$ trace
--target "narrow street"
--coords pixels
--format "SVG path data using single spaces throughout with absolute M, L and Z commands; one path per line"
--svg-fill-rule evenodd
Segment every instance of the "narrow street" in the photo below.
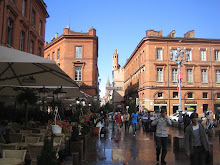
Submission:
M 156 161 L 156 155 L 154 139 L 153 133 L 149 133 L 143 132 L 142 128 L 138 130 L 136 136 L 131 133 L 125 133 L 124 127 L 119 131 L 112 129 L 112 124 L 110 124 L 108 129 L 109 131 L 106 136 L 96 137 L 91 137 L 88 139 L 87 154 L 87 160 L 82 162 L 83 165 L 111 165 L 109 164 L 118 165 L 123 165 L 123 163 L 127 163 L 130 165 L 156 165 L 161 163 Z M 173 146 L 173 136 L 183 136 L 183 131 L 179 131 L 177 128 L 169 127 L 169 133 L 171 136 L 171 142 L 168 146 L 168 150 L 166 158 L 167 165 L 186 165 L 190 164 L 189 158 L 185 154 L 184 152 L 180 152 L 174 151 Z M 208 140 L 213 144 L 214 165 L 220 164 L 220 149 L 219 140 L 218 136 Z

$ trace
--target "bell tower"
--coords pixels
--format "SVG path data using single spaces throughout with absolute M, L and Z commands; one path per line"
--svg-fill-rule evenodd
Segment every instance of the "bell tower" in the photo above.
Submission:
M 118 57 L 118 52 L 116 48 L 115 51 L 113 55 L 113 71 L 117 70 L 118 68 L 119 70 Z

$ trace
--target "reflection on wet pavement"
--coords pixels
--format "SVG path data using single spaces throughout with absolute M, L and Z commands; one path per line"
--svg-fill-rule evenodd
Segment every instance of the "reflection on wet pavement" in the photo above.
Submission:
M 93 136 L 88 139 L 87 160 L 82 162 L 82 165 L 111 165 L 109 164 L 118 165 L 123 165 L 123 163 L 128 163 L 128 165 L 154 165 L 161 164 L 156 162 L 156 153 L 153 133 L 146 133 L 140 128 L 137 132 L 136 137 L 131 133 L 125 133 L 124 128 L 120 130 L 112 129 L 112 125 L 109 125 L 108 132 L 105 136 L 103 135 L 100 137 L 95 137 Z M 184 152 L 173 151 L 173 136 L 183 136 L 183 131 L 179 131 L 177 128 L 169 127 L 169 133 L 171 136 L 171 143 L 168 144 L 166 160 L 168 165 L 186 165 L 190 164 L 189 158 L 185 154 Z M 220 145 L 218 135 L 209 141 L 213 144 L 214 152 L 213 150 L 214 160 L 214 165 L 220 164 Z

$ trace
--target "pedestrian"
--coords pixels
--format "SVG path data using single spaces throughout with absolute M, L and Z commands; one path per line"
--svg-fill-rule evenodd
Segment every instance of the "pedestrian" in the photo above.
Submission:
M 137 126 L 137 122 L 139 114 L 138 114 L 136 110 L 135 109 L 134 113 L 131 114 L 132 121 L 133 135 L 134 137 L 136 134 Z
M 186 112 L 184 115 L 183 122 L 184 120 L 184 134 L 185 132 L 186 127 L 190 125 L 191 121 L 189 116 Z
M 206 127 L 208 125 L 210 120 L 209 113 L 208 111 L 206 114 Z
M 117 124 L 117 129 L 119 132 L 119 128 L 121 128 L 121 116 L 120 112 L 115 112 L 117 113 L 115 117 L 115 120 Z
M 161 147 L 162 149 L 161 160 L 161 164 L 166 164 L 165 158 L 166 156 L 167 151 L 168 137 L 168 131 L 167 127 L 168 125 L 172 125 L 172 123 L 168 116 L 167 115 L 167 111 L 166 109 L 162 109 L 160 115 L 156 118 L 155 118 L 151 124 L 152 126 L 156 126 L 156 160 L 159 161 L 160 151 L 161 153 Z
M 127 131 L 128 133 L 129 129 L 129 125 L 130 115 L 128 112 L 127 110 L 123 116 L 123 118 L 125 125 L 125 133 Z
M 204 126 L 200 123 L 198 121 L 198 114 L 194 112 L 195 113 L 191 114 L 190 118 L 192 122 L 186 129 L 185 138 L 184 136 L 185 145 L 185 149 L 187 156 L 189 156 L 191 160 L 191 165 L 205 165 L 206 157 L 206 151 L 209 151 L 209 145 Z

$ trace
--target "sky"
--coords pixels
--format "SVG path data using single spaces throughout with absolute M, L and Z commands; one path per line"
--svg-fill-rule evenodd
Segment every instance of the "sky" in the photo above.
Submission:
M 112 57 L 115 50 L 117 48 L 119 55 L 119 63 L 122 67 L 135 49 L 138 44 L 146 35 L 146 31 L 151 29 L 158 31 L 162 29 L 163 33 L 163 36 L 167 36 L 172 30 L 176 30 L 176 37 L 182 37 L 190 30 L 195 30 L 195 38 L 213 38 L 220 39 L 220 14 L 219 10 L 220 4 L 220 0 L 91 0 L 44 0 L 47 6 L 47 11 L 50 16 L 46 21 L 45 41 L 48 42 L 55 36 L 55 33 L 62 34 L 64 28 L 68 25 L 70 25 L 70 30 L 78 32 L 88 32 L 88 29 L 92 28 L 96 28 L 96 34 L 99 39 L 98 62 L 99 76 L 100 81 L 101 98 L 105 93 L 105 87 L 108 77 L 112 83 Z

